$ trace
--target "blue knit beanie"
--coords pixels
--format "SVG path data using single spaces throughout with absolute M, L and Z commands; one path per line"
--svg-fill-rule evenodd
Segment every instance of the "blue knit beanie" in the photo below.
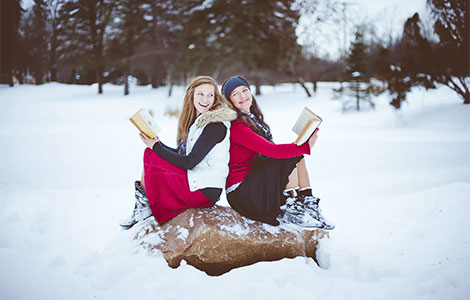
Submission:
M 250 90 L 250 86 L 246 80 L 240 76 L 233 76 L 226 81 L 222 88 L 222 93 L 227 100 L 230 100 L 230 96 L 234 89 L 240 86 L 246 86 Z

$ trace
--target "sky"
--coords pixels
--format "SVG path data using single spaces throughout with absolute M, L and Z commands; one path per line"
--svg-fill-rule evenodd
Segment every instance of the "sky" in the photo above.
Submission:
M 372 13 L 378 13 L 390 8 L 396 11 L 397 17 L 402 17 L 407 15 L 411 12 L 418 11 L 423 11 L 427 0 L 377 0 L 373 1 L 367 0 L 356 0 L 352 1 L 346 1 L 354 4 Z
M 383 40 L 389 40 L 390 35 L 395 39 L 400 36 L 406 19 L 412 16 L 415 12 L 419 13 L 422 19 L 426 17 L 426 0 L 377 0 L 373 1 L 365 0 L 342 1 L 348 8 L 345 15 L 336 16 L 336 19 L 331 19 L 325 23 L 321 24 L 315 22 L 316 17 L 324 17 L 326 13 L 319 13 L 318 15 L 301 18 L 297 29 L 298 41 L 302 46 L 307 46 L 312 53 L 322 57 L 327 56 L 334 59 L 339 57 L 342 51 L 347 50 L 354 36 L 354 28 L 361 24 L 373 24 L 376 37 Z M 368 38 L 367 31 L 364 38 Z

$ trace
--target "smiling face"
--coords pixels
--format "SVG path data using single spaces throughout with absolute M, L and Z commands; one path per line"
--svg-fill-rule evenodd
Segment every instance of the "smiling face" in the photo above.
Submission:
M 230 96 L 230 100 L 234 106 L 238 109 L 246 112 L 250 112 L 250 109 L 253 99 L 250 89 L 247 87 L 242 85 L 240 86 L 239 86 L 233 90 Z
M 194 89 L 193 103 L 198 113 L 198 115 L 202 114 L 206 112 L 211 108 L 214 103 L 215 99 L 215 89 L 213 85 L 211 84 L 201 84 Z

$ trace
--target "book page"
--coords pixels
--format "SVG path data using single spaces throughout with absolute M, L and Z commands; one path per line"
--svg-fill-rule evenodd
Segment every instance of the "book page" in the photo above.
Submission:
M 319 123 L 321 123 L 321 118 L 306 107 L 305 107 L 298 118 L 292 129 L 292 131 L 298 135 L 301 134 L 302 131 L 309 120 L 313 119 L 317 121 Z
M 320 124 L 323 120 L 321 118 L 306 107 L 302 111 L 293 128 L 292 129 L 298 136 L 295 142 L 298 146 L 304 143 L 308 140 L 315 130 Z
M 304 129 L 298 137 L 295 142 L 297 145 L 301 145 L 307 141 L 311 136 L 315 130 L 319 125 L 322 122 L 317 120 L 311 119 L 306 125 L 304 128 Z
M 141 109 L 133 115 L 130 119 L 130 120 L 139 130 L 150 138 L 154 138 L 161 130 L 159 126 L 157 124 L 153 119 L 148 110 L 144 109 Z
M 161 130 L 160 128 L 154 120 L 149 111 L 145 109 L 140 110 L 140 114 L 149 126 L 154 134 L 155 135 L 157 135 Z

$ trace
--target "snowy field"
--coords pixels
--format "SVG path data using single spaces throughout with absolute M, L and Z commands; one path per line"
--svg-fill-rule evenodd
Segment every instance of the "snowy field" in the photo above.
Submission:
M 164 114 L 182 105 L 184 87 L 176 88 L 170 99 L 166 88 L 131 87 L 131 96 L 122 96 L 123 87 L 104 85 L 104 95 L 97 96 L 97 86 L 81 86 L 51 83 L 41 86 L 0 86 L 0 299 L 317 299 L 470 299 L 470 105 L 464 106 L 454 93 L 446 88 L 428 91 L 416 89 L 408 96 L 409 101 L 398 114 L 388 105 L 386 95 L 376 98 L 377 109 L 341 114 L 341 102 L 332 100 L 331 84 L 320 83 L 318 95 L 309 99 L 298 85 L 262 86 L 263 95 L 258 100 L 277 142 L 291 142 L 294 138 L 290 130 L 301 108 L 307 105 L 324 118 L 317 143 L 307 161 L 314 193 L 322 199 L 323 213 L 337 225 L 329 240 L 322 240 L 318 254 L 323 268 L 318 267 L 312 259 L 300 258 L 260 263 L 232 271 L 219 277 L 210 277 L 187 264 L 171 270 L 162 257 L 149 256 L 131 240 L 136 229 L 123 232 L 117 223 L 133 209 L 133 183 L 140 175 L 144 145 L 128 118 L 141 107 L 152 108 L 163 130 L 160 138 L 169 145 L 174 145 L 177 119 Z

